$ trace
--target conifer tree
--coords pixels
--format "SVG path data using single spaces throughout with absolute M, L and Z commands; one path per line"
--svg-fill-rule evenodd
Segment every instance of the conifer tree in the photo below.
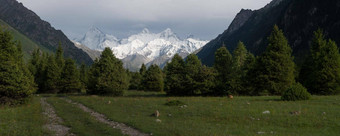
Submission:
M 35 82 L 38 86 L 38 93 L 42 93 L 47 92 L 43 89 L 45 89 L 46 70 L 48 61 L 48 55 L 47 53 L 43 53 L 39 60 L 37 67 L 37 73 L 35 75 Z
M 63 69 L 63 67 L 65 64 L 65 62 L 63 54 L 63 50 L 61 46 L 61 42 L 59 42 L 59 44 L 55 54 L 56 63 L 57 63 L 59 69 Z
M 141 84 L 142 78 L 141 74 L 138 72 L 131 72 L 130 75 L 130 84 L 129 89 L 134 90 L 141 90 L 143 89 Z
M 140 69 L 140 72 L 139 72 L 141 76 L 145 76 L 144 75 L 147 70 L 147 69 L 144 63 L 143 63 Z
M 331 40 L 325 40 L 323 33 L 320 29 L 314 32 L 314 37 L 312 41 L 310 53 L 301 69 L 299 77 L 300 82 L 313 94 L 327 95 L 336 94 L 340 93 L 340 57 L 339 53 L 338 48 L 335 42 Z
M 263 95 L 267 94 L 276 95 L 280 95 L 289 87 L 295 82 L 294 72 L 295 70 L 295 65 L 293 61 L 293 57 L 291 55 L 292 51 L 282 31 L 275 25 L 273 30 L 271 34 L 268 38 L 268 45 L 264 53 L 258 58 L 255 66 L 254 71 L 251 72 L 253 75 L 251 79 L 252 80 L 251 85 L 252 83 L 254 91 L 253 94 L 256 95 Z
M 0 103 L 13 104 L 20 104 L 25 102 L 29 96 L 35 92 L 35 89 L 32 75 L 30 73 L 23 63 L 22 56 L 21 47 L 18 43 L 13 41 L 13 38 L 9 32 L 5 31 L 0 28 L 0 70 Z
M 159 67 L 158 65 L 151 65 L 145 73 L 142 80 L 142 85 L 144 90 L 147 91 L 157 91 L 159 92 L 164 91 L 164 83 L 162 71 Z
M 177 96 L 181 95 L 185 95 L 186 91 L 184 85 L 183 87 L 183 83 L 185 79 L 185 63 L 181 56 L 180 56 L 177 54 L 175 54 L 170 63 L 167 63 L 166 70 L 166 80 L 167 94 L 170 95 L 177 95 Z
M 60 93 L 78 93 L 81 91 L 82 87 L 81 80 L 80 82 L 79 76 L 79 72 L 75 64 L 74 60 L 70 59 L 66 59 L 65 63 L 61 76 L 61 86 Z
M 54 55 L 49 55 L 48 60 L 48 62 L 46 66 L 45 73 L 45 78 L 43 82 L 44 84 L 43 93 L 58 93 L 59 91 L 59 86 L 61 73 L 59 68 L 55 60 L 55 59 Z
M 183 84 L 186 88 L 186 95 L 199 95 L 202 93 L 201 90 L 201 82 L 200 75 L 202 71 L 202 69 L 201 71 L 202 66 L 201 62 L 195 54 L 191 54 L 186 57 L 185 71 L 185 77 L 184 84 Z
M 90 72 L 89 81 L 89 89 L 90 89 L 88 93 L 93 94 L 95 94 L 117 96 L 123 95 L 123 91 L 127 89 L 128 87 L 128 78 L 125 71 L 123 67 L 123 63 L 113 55 L 113 53 L 110 48 L 105 48 L 105 49 L 102 53 L 100 59 L 95 61 L 91 68 Z
M 80 80 L 83 85 L 81 86 L 85 87 L 86 87 L 86 86 L 88 83 L 88 69 L 84 63 L 82 63 L 80 67 Z
M 216 78 L 216 85 L 217 87 L 215 91 L 215 95 L 226 95 L 231 92 L 228 92 L 228 87 L 230 86 L 231 80 L 231 75 L 233 71 L 232 66 L 232 56 L 225 46 L 220 47 L 215 53 L 215 58 L 214 67 L 216 70 L 218 74 Z
M 242 94 L 242 91 L 244 91 L 243 78 L 246 74 L 246 72 L 244 69 L 245 65 L 248 65 L 246 64 L 248 52 L 247 50 L 243 43 L 243 42 L 240 41 L 237 46 L 233 53 L 233 66 L 232 64 L 233 70 L 231 77 L 230 85 L 228 88 L 229 92 L 230 92 L 233 94 Z

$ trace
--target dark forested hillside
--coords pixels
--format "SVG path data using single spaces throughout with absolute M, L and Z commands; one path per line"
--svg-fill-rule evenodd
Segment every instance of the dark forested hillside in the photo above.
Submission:
M 40 17 L 30 10 L 25 7 L 20 3 L 15 0 L 0 0 L 0 19 L 4 21 L 15 29 L 29 38 L 36 43 L 43 46 L 51 51 L 55 51 L 60 42 L 65 52 L 65 56 L 75 59 L 78 63 L 83 62 L 87 64 L 91 64 L 93 62 L 91 58 L 86 53 L 79 49 L 65 36 L 63 32 L 54 28 L 47 22 L 40 19 Z
M 233 51 L 239 41 L 243 41 L 249 51 L 257 55 L 261 54 L 265 50 L 266 46 L 267 38 L 276 23 L 283 31 L 289 42 L 289 43 L 293 50 L 293 55 L 295 56 L 297 63 L 300 63 L 303 57 L 305 57 L 309 50 L 309 44 L 313 36 L 313 32 L 319 28 L 323 29 L 327 38 L 333 39 L 338 43 L 340 43 L 340 0 L 274 0 L 273 1 L 261 9 L 253 11 L 247 10 L 241 10 L 227 30 L 203 47 L 201 51 L 197 54 L 204 64 L 208 65 L 212 65 L 214 61 L 214 54 L 217 49 L 221 47 L 224 42 L 229 50 Z

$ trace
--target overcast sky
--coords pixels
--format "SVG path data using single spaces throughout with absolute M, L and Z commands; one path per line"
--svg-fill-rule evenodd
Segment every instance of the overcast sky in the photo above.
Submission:
M 143 28 L 147 28 L 152 32 L 159 32 L 167 28 L 170 28 L 181 37 L 185 38 L 186 35 L 192 34 L 196 37 L 206 40 L 211 40 L 224 31 L 229 25 L 237 13 L 242 9 L 258 9 L 264 6 L 272 0 L 17 0 L 36 13 L 43 19 L 51 23 L 56 29 L 60 29 L 71 39 L 81 37 L 91 26 L 95 26 L 102 30 L 103 32 L 114 35 L 120 38 L 124 38 L 132 34 L 140 32 Z

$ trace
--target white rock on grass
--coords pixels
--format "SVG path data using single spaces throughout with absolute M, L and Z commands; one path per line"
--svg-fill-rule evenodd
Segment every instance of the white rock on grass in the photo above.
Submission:
M 161 120 L 160 119 L 156 119 L 156 121 L 157 123 L 161 123 Z
M 270 114 L 270 111 L 268 110 L 266 111 L 261 112 L 264 114 Z

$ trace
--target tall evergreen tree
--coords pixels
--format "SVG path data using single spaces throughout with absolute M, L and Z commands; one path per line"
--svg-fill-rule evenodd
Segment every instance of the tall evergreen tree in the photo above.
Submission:
M 131 72 L 130 75 L 130 84 L 129 89 L 132 90 L 142 90 L 142 84 L 141 86 L 142 77 L 140 73 L 138 72 Z
M 105 49 L 102 53 L 100 59 L 95 61 L 95 62 L 92 66 L 90 71 L 89 82 L 89 89 L 90 89 L 88 93 L 93 94 L 110 95 L 114 96 L 118 96 L 123 95 L 123 91 L 128 88 L 128 78 L 125 71 L 123 67 L 123 63 L 113 55 L 113 53 L 110 48 L 105 48 Z
M 232 64 L 233 70 L 231 77 L 230 85 L 228 88 L 229 92 L 230 92 L 233 94 L 243 94 L 241 93 L 245 90 L 243 84 L 243 78 L 246 74 L 246 72 L 244 69 L 245 65 L 248 65 L 246 64 L 248 52 L 247 50 L 243 43 L 243 42 L 240 41 L 237 46 L 233 53 L 233 66 Z
M 22 56 L 21 47 L 18 43 L 13 41 L 13 38 L 9 32 L 5 31 L 0 28 L 0 70 L 0 103 L 18 104 L 25 102 L 26 98 L 28 98 L 31 94 L 35 92 L 35 89 L 32 75 L 30 73 L 23 63 Z
M 60 93 L 78 93 L 81 91 L 82 87 L 81 80 L 80 82 L 79 76 L 79 72 L 75 64 L 74 60 L 70 59 L 66 59 L 64 68 L 63 69 L 61 76 L 61 86 Z
M 166 70 L 166 86 L 167 94 L 170 95 L 184 95 L 186 91 L 184 85 L 183 87 L 183 83 L 185 79 L 185 63 L 181 56 L 180 56 L 177 54 L 175 54 L 170 63 L 167 63 Z
M 255 66 L 254 71 L 250 72 L 254 75 L 251 78 L 254 91 L 253 94 L 256 95 L 270 94 L 275 95 L 280 95 L 289 87 L 295 82 L 294 71 L 295 73 L 295 65 L 293 61 L 293 57 L 291 55 L 292 51 L 282 31 L 275 25 L 272 33 L 268 38 L 268 45 L 266 51 L 258 58 Z
M 216 78 L 218 80 L 216 81 L 217 87 L 215 93 L 217 95 L 226 95 L 231 92 L 228 92 L 228 87 L 230 86 L 231 80 L 231 75 L 233 71 L 232 66 L 232 56 L 225 46 L 220 47 L 215 53 L 215 58 L 214 67 L 216 70 L 218 74 Z
M 45 92 L 44 88 L 45 90 L 46 72 L 48 60 L 48 55 L 47 53 L 43 53 L 39 60 L 38 64 L 36 70 L 37 68 L 37 73 L 35 75 L 35 82 L 38 86 L 38 93 L 43 93 Z
M 252 53 L 248 52 L 247 55 L 244 65 L 242 69 L 242 70 L 245 75 L 241 77 L 242 86 L 242 90 L 240 90 L 239 89 L 238 94 L 243 95 L 251 95 L 252 89 L 252 87 L 251 80 L 248 79 L 251 79 L 251 76 L 253 73 L 248 72 L 251 71 L 254 67 L 256 63 L 256 59 L 254 55 Z
M 46 67 L 45 74 L 43 93 L 58 93 L 59 91 L 59 86 L 61 73 L 59 68 L 55 60 L 55 59 L 54 55 L 49 55 L 48 59 L 48 63 Z
M 339 53 L 338 48 L 335 42 L 331 40 L 325 40 L 323 33 L 320 29 L 314 32 L 314 37 L 312 41 L 310 53 L 301 69 L 299 77 L 299 81 L 308 89 L 308 91 L 314 94 L 328 95 L 332 94 L 336 94 L 340 93 L 340 57 Z
M 147 71 L 145 73 L 142 80 L 142 85 L 144 90 L 147 91 L 164 91 L 164 83 L 162 71 L 159 67 L 160 66 L 155 65 L 151 65 Z
M 145 76 L 144 75 L 147 70 L 147 69 L 144 63 L 143 63 L 140 69 L 140 72 L 139 72 L 141 76 Z
M 63 54 L 63 50 L 61 46 L 61 42 L 60 41 L 57 49 L 55 53 L 55 60 L 57 64 L 59 69 L 63 69 L 63 67 L 65 64 L 65 62 Z
M 186 88 L 186 95 L 199 95 L 202 93 L 200 84 L 201 86 L 200 74 L 202 66 L 201 62 L 195 54 L 191 54 L 186 57 L 185 71 L 185 77 L 184 84 L 183 84 Z
M 84 63 L 82 63 L 80 67 L 80 80 L 83 85 L 81 86 L 85 87 L 86 87 L 86 86 L 88 83 L 88 69 Z

